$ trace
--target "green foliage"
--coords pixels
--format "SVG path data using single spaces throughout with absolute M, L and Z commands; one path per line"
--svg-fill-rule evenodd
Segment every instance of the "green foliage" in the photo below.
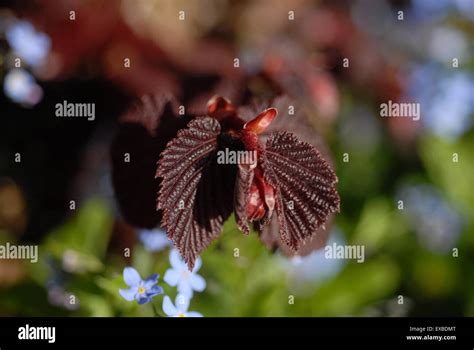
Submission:
M 101 267 L 101 261 L 105 256 L 111 231 L 112 218 L 108 207 L 100 199 L 93 199 L 88 202 L 78 210 L 78 213 L 56 230 L 50 233 L 45 243 L 45 249 L 57 258 L 63 258 L 65 253 L 72 252 L 72 258 L 76 261 L 78 270 L 93 271 L 98 271 Z
M 456 203 L 459 207 L 467 216 L 473 212 L 474 204 L 474 193 L 473 189 L 474 179 L 474 138 L 470 134 L 456 142 L 451 142 L 432 136 L 423 137 L 420 144 L 420 154 L 431 181 L 440 187 L 452 201 Z

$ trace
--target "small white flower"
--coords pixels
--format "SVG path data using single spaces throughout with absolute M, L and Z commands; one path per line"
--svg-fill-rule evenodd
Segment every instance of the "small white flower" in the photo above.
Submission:
M 192 273 L 188 268 L 185 262 L 182 260 L 178 251 L 174 249 L 170 252 L 170 261 L 172 268 L 167 270 L 164 277 L 164 281 L 171 286 L 177 286 L 178 292 L 186 297 L 190 299 L 193 295 L 193 291 L 202 292 L 206 286 L 206 282 L 203 277 L 195 273 L 201 268 L 202 261 L 199 257 L 196 261 Z
M 172 317 L 203 317 L 203 315 L 197 312 L 187 311 L 189 306 L 190 299 L 183 295 L 178 294 L 175 301 L 175 306 L 173 304 L 168 296 L 165 296 L 163 300 L 163 310 L 167 316 Z

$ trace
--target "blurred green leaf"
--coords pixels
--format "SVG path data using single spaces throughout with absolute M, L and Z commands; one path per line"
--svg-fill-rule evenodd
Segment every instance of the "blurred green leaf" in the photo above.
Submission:
M 474 210 L 474 193 L 473 189 L 474 179 L 474 138 L 468 137 L 460 139 L 456 142 L 452 143 L 440 138 L 433 136 L 426 136 L 421 139 L 420 146 L 421 157 L 430 177 L 433 182 L 443 189 L 452 202 L 457 203 L 459 208 L 465 213 L 467 217 L 471 217 Z M 458 162 L 452 160 L 457 156 Z
M 387 258 L 379 258 L 360 264 L 356 263 L 352 263 L 335 278 L 331 280 L 319 287 L 312 297 L 308 298 L 295 299 L 295 309 L 297 309 L 297 315 L 312 316 L 342 316 L 357 315 L 362 310 L 364 306 L 392 295 L 398 286 L 400 278 L 400 274 L 398 269 L 394 262 Z
M 45 243 L 45 249 L 51 253 L 54 257 L 63 262 L 66 269 L 76 270 L 77 272 L 92 271 L 97 271 L 101 269 L 111 233 L 112 217 L 109 209 L 105 203 L 98 199 L 94 199 L 85 203 L 82 207 L 78 208 L 77 213 L 72 217 L 63 225 L 52 232 L 48 237 Z
M 353 244 L 363 244 L 365 247 L 365 252 L 368 256 L 381 249 L 384 245 L 389 244 L 396 239 L 400 239 L 400 236 L 407 232 L 407 227 L 396 206 L 396 202 L 383 198 L 376 198 L 367 202 L 362 211 L 359 221 L 352 237 Z M 392 224 L 397 221 L 397 225 Z

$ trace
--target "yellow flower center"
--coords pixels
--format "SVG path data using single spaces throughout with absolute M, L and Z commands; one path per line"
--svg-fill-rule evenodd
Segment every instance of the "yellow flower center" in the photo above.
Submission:
M 141 287 L 138 288 L 138 293 L 140 294 L 144 294 L 145 292 L 145 288 Z
M 187 271 L 183 271 L 181 274 L 182 278 L 187 279 L 189 275 L 189 272 Z
M 179 314 L 178 312 L 178 317 L 186 317 L 186 315 L 184 313 L 180 312 Z

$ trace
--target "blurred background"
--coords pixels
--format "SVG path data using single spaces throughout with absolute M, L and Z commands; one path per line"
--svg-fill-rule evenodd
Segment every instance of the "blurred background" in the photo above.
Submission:
M 201 113 L 208 98 L 217 92 L 238 103 L 285 94 L 297 100 L 326 144 L 338 175 L 342 209 L 332 222 L 329 243 L 365 245 L 365 261 L 325 259 L 322 249 L 298 258 L 267 250 L 255 233 L 245 236 L 238 231 L 232 218 L 226 222 L 222 235 L 203 253 L 200 274 L 208 284 L 202 293 L 195 293 L 189 308 L 206 316 L 474 316 L 474 130 L 474 2 L 470 0 L 239 1 L 223 0 L 98 0 L 4 1 L 0 9 L 0 243 L 39 244 L 39 262 L 0 259 L 0 316 L 153 316 L 152 307 L 123 300 L 117 289 L 126 287 L 121 274 L 125 266 L 133 266 L 144 277 L 156 272 L 163 276 L 169 267 L 170 247 L 161 230 L 152 228 L 155 218 L 145 213 L 147 224 L 140 227 L 124 211 L 114 188 L 111 148 L 123 126 L 120 117 L 141 95 L 153 93 L 173 94 L 190 112 Z M 64 101 L 96 104 L 96 120 L 55 117 L 55 105 Z M 421 119 L 379 117 L 381 102 L 420 102 Z M 160 279 L 158 283 L 173 300 L 177 290 Z M 149 191 L 143 201 L 154 201 L 155 193 Z M 137 184 L 124 185 L 133 193 Z M 152 301 L 160 307 L 162 295 Z M 123 253 L 130 247 L 130 257 Z

